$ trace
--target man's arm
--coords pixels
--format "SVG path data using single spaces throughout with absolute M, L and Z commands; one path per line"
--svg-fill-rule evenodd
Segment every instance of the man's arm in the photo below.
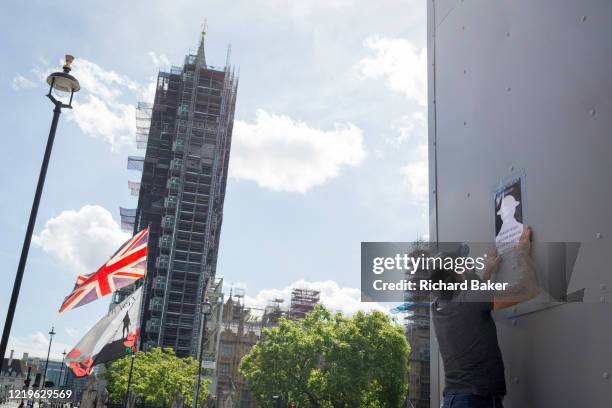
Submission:
M 493 309 L 503 309 L 531 299 L 538 295 L 540 291 L 538 285 L 534 262 L 531 256 L 531 237 L 532 231 L 529 226 L 524 226 L 524 228 L 515 251 L 513 260 L 516 268 L 519 272 L 519 278 L 517 282 L 508 284 L 505 290 L 495 292 Z M 482 279 L 488 280 L 499 264 L 500 260 L 497 256 L 493 262 L 494 267 L 486 269 Z

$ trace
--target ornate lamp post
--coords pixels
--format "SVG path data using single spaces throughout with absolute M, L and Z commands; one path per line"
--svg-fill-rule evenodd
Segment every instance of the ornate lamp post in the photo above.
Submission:
M 64 350 L 62 354 L 63 356 L 59 379 L 58 383 L 58 387 L 62 387 L 62 378 L 64 369 L 66 353 L 66 350 Z
M 51 329 L 49 332 L 50 338 L 49 343 L 48 352 L 45 365 L 45 368 L 42 379 L 41 388 L 44 388 L 45 386 L 47 370 L 48 370 L 48 366 L 52 341 L 53 335 L 57 334 L 54 332 L 54 328 L 53 325 Z
M 49 75 L 47 79 L 49 86 L 49 90 L 47 96 L 54 103 L 53 117 L 46 147 L 29 219 L 13 288 L 0 344 L 0 365 L 3 361 L 12 325 L 30 245 L 47 171 L 58 122 L 62 107 L 70 109 L 74 93 L 80 91 L 80 86 L 78 80 L 69 74 L 74 57 L 70 55 L 66 55 L 66 62 L 63 68 L 63 72 L 56 72 Z

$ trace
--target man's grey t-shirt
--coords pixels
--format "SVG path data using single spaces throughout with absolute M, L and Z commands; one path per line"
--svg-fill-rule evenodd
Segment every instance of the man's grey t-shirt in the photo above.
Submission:
M 498 344 L 495 322 L 491 315 L 493 304 L 493 292 L 460 291 L 449 300 L 436 299 L 431 306 L 434 328 L 445 368 L 445 385 L 444 394 L 455 393 L 471 393 L 477 395 L 489 395 L 502 396 L 506 394 L 503 359 Z

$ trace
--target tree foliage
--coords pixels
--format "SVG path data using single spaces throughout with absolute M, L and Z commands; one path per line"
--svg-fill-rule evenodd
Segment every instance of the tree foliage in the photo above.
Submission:
M 347 408 L 351 407 L 391 408 L 402 406 L 406 398 L 409 348 L 402 328 L 393 325 L 388 317 L 381 312 L 357 313 L 351 318 L 331 313 L 319 305 L 301 321 L 293 321 L 282 319 L 277 327 L 264 330 L 264 339 L 255 345 L 241 361 L 240 371 L 247 379 L 249 387 L 259 406 L 272 407 L 272 396 L 282 395 L 288 403 L 296 403 L 298 407 L 322 407 Z
M 147 352 L 138 352 L 133 366 L 131 388 L 135 393 L 140 403 L 143 399 L 149 404 L 168 407 L 174 399 L 177 393 L 183 396 L 186 405 L 190 406 L 193 399 L 194 388 L 198 370 L 198 361 L 192 358 L 178 358 L 171 348 L 154 348 Z M 123 402 L 126 393 L 131 361 L 131 357 L 127 356 L 110 364 L 104 372 L 104 376 L 108 383 L 107 387 L 112 402 Z M 202 376 L 200 391 L 198 397 L 199 404 L 205 400 L 208 386 L 210 380 Z

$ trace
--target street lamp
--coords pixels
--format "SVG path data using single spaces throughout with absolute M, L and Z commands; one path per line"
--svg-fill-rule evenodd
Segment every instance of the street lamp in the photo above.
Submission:
M 199 353 L 198 374 L 196 383 L 194 389 L 194 396 L 192 406 L 193 408 L 197 408 L 197 400 L 199 396 L 199 391 L 201 382 L 201 378 L 202 360 L 204 352 L 204 346 L 206 334 L 206 330 L 207 318 L 210 313 L 212 308 L 211 304 L 207 298 L 201 305 L 201 311 L 203 318 L 203 322 L 201 336 L 200 348 Z
M 63 356 L 59 379 L 58 383 L 58 387 L 62 387 L 62 378 L 64 369 L 66 353 L 66 350 L 64 350 L 62 354 Z
M 45 384 L 47 371 L 48 367 L 50 352 L 52 341 L 53 335 L 57 334 L 54 332 L 54 328 L 53 325 L 51 329 L 49 332 L 50 338 L 49 343 L 48 352 L 45 365 L 45 369 L 43 375 L 41 388 L 45 388 Z
M 78 80 L 69 74 L 74 57 L 67 54 L 65 58 L 66 62 L 63 68 L 63 72 L 56 72 L 49 75 L 47 79 L 49 86 L 49 90 L 47 96 L 54 103 L 53 117 L 37 185 L 29 219 L 13 288 L 0 344 L 0 365 L 3 363 L 19 294 L 36 219 L 43 188 L 59 118 L 62 108 L 72 109 L 71 105 L 74 93 L 80 91 L 80 86 Z

